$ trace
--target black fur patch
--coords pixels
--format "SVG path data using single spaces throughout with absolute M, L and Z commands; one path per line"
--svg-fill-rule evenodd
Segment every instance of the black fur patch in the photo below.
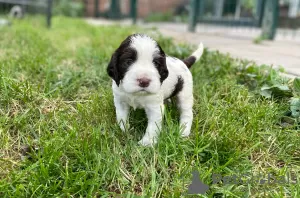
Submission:
M 178 76 L 178 80 L 176 84 L 172 93 L 169 98 L 173 98 L 172 97 L 177 95 L 181 90 L 182 92 L 184 82 L 183 78 L 180 76 Z
M 191 56 L 187 58 L 183 60 L 182 60 L 189 69 L 195 62 L 196 61 L 196 57 L 192 56 Z
M 134 63 L 137 59 L 137 54 L 136 50 L 130 47 L 131 39 L 132 36 L 135 36 L 131 35 L 126 38 L 121 44 L 118 49 L 114 52 L 112 56 L 109 64 L 107 68 L 107 72 L 108 74 L 116 83 L 119 87 L 120 82 L 123 78 L 128 69 L 132 63 Z
M 161 83 L 167 78 L 169 73 L 167 68 L 166 61 L 166 57 L 165 53 L 162 49 L 158 43 L 157 46 L 159 50 L 159 54 L 154 56 L 153 62 L 157 69 L 160 75 L 160 81 Z

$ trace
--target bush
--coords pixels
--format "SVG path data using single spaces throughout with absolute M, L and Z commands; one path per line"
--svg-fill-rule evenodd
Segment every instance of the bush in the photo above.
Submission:
M 167 21 L 171 21 L 173 20 L 173 16 L 171 12 L 167 12 L 165 13 L 153 13 L 147 16 L 144 20 L 146 22 L 158 22 Z
M 54 15 L 60 15 L 74 17 L 78 17 L 83 16 L 84 10 L 84 6 L 83 2 L 79 1 L 65 0 L 55 0 L 54 3 Z

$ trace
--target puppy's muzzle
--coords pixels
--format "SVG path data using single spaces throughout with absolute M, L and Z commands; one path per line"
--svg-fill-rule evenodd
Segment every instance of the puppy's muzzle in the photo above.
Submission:
M 143 88 L 145 88 L 149 86 L 151 81 L 150 79 L 146 78 L 139 78 L 138 80 L 137 78 L 138 85 Z

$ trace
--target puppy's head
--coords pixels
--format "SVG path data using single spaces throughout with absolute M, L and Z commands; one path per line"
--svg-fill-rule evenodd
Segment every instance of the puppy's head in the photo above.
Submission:
M 134 94 L 145 93 L 157 93 L 160 89 L 161 84 L 168 76 L 168 70 L 166 64 L 166 57 L 164 52 L 158 44 L 158 43 L 148 36 L 140 34 L 135 34 L 128 37 L 123 41 L 119 47 L 113 54 L 110 62 L 107 69 L 108 75 L 115 81 L 118 86 L 122 88 L 125 92 Z

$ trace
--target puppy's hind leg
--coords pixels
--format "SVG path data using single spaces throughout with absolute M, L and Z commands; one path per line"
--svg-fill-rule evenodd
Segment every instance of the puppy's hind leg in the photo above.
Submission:
M 182 128 L 181 132 L 181 136 L 184 137 L 185 137 L 189 136 L 191 129 L 193 118 L 193 99 L 192 88 L 191 90 L 187 89 L 188 90 L 182 90 L 177 96 L 177 105 L 180 111 L 180 127 Z

